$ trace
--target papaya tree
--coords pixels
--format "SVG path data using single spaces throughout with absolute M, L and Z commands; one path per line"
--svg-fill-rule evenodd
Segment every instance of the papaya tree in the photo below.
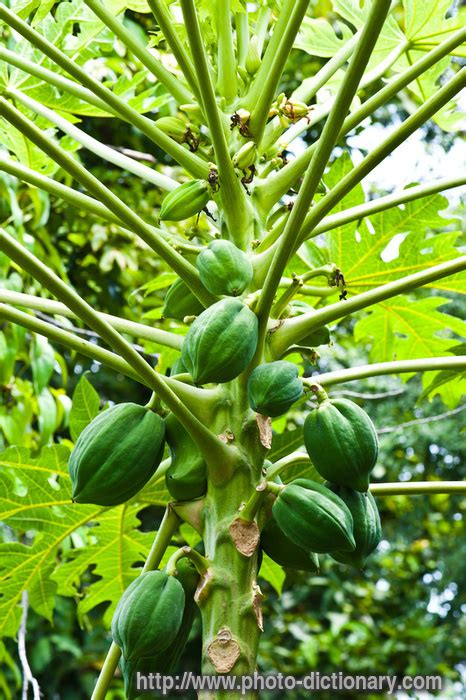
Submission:
M 97 220 L 144 246 L 146 256 L 162 261 L 164 272 L 144 283 L 152 303 L 144 322 L 101 312 L 68 281 L 65 261 L 50 260 L 12 214 L 0 229 L 1 270 L 20 272 L 24 290 L 4 283 L 0 291 L 0 320 L 94 361 L 141 385 L 151 395 L 145 405 L 122 401 L 115 390 L 114 405 L 103 410 L 85 379 L 78 387 L 71 437 L 27 457 L 18 447 L 4 453 L 4 489 L 25 513 L 19 530 L 24 533 L 44 517 L 43 536 L 29 546 L 21 541 L 5 544 L 8 566 L 2 607 L 4 634 L 15 636 L 20 620 L 18 604 L 25 589 L 36 611 L 49 617 L 55 590 L 71 596 L 90 560 L 69 551 L 55 569 L 55 556 L 71 533 L 89 522 L 98 522 L 101 533 L 126 517 L 125 533 L 136 532 L 138 511 L 148 502 L 168 504 L 150 549 L 140 532 L 119 564 L 119 577 L 101 567 L 101 585 L 92 602 L 111 602 L 107 617 L 114 638 L 91 698 L 104 699 L 119 661 L 128 697 L 135 697 L 135 671 L 170 673 L 184 648 L 196 606 L 202 618 L 203 674 L 251 675 L 255 671 L 262 621 L 259 575 L 263 558 L 271 566 L 317 571 L 322 555 L 361 568 L 382 537 L 376 497 L 384 494 L 465 493 L 463 482 L 369 483 L 378 455 L 377 432 L 368 414 L 352 400 L 332 397 L 332 386 L 370 377 L 423 373 L 424 396 L 440 394 L 450 405 L 460 398 L 465 361 L 456 337 L 465 332 L 462 321 L 437 309 L 449 300 L 436 294 L 461 294 L 466 260 L 456 246 L 455 218 L 438 215 L 448 204 L 439 193 L 465 184 L 464 176 L 450 176 L 367 198 L 360 183 L 428 122 L 446 133 L 455 131 L 461 117 L 456 99 L 466 80 L 458 58 L 464 57 L 464 16 L 449 10 L 449 2 L 334 1 L 331 23 L 308 0 L 256 3 L 226 0 L 32 2 L 1 4 L 1 172 Z M 80 150 L 111 164 L 160 193 L 160 207 L 139 210 L 85 166 Z M 321 372 L 318 363 L 350 317 L 353 342 L 371 345 L 371 363 Z M 378 110 L 401 104 L 407 115 L 353 164 L 346 139 L 376 120 Z M 123 138 L 135 131 L 143 136 L 151 157 L 91 137 L 86 123 L 116 119 Z M 284 71 L 298 64 L 303 75 L 289 95 L 282 91 Z M 107 58 L 115 48 L 126 55 L 127 69 L 113 72 Z M 53 322 L 54 317 L 73 320 L 95 334 L 90 342 L 76 326 Z M 157 351 L 157 365 L 132 341 L 146 342 Z M 295 430 L 277 432 L 291 414 Z M 187 544 L 172 546 L 180 527 Z M 234 691 L 219 691 L 218 697 L 237 697 Z M 25 485 L 17 494 L 14 479 Z M 143 568 L 133 567 L 146 554 Z

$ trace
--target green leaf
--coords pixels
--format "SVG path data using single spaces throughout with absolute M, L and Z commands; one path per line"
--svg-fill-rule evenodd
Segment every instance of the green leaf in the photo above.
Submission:
M 259 573 L 259 577 L 263 579 L 269 583 L 279 595 L 281 595 L 284 582 L 285 581 L 286 575 L 282 567 L 272 560 L 267 554 L 263 553 L 263 557 L 261 567 Z
M 97 392 L 87 378 L 85 373 L 77 384 L 73 393 L 73 400 L 70 415 L 70 433 L 73 441 L 76 441 L 82 431 L 98 413 L 100 404 L 100 398 Z
M 38 420 L 39 424 L 39 429 L 41 437 L 41 446 L 49 443 L 53 435 L 57 422 L 57 408 L 55 400 L 48 388 L 44 388 L 38 396 L 39 416 Z
M 302 426 L 297 428 L 297 429 L 278 434 L 273 434 L 272 447 L 267 457 L 270 461 L 274 462 L 303 446 L 303 433 Z
M 40 394 L 47 385 L 53 373 L 55 358 L 55 354 L 52 347 L 44 336 L 36 335 L 31 350 L 31 365 L 33 376 L 35 393 Z

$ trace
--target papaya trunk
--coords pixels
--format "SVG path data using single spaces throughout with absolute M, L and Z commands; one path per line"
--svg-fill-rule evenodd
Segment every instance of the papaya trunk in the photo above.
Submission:
M 243 469 L 237 471 L 225 487 L 210 487 L 206 501 L 204 537 L 206 556 L 212 562 L 208 579 L 199 597 L 203 631 L 203 645 L 202 674 L 207 675 L 219 675 L 228 674 L 232 676 L 252 675 L 256 669 L 256 659 L 262 626 L 261 613 L 261 594 L 257 582 L 257 547 L 253 547 L 257 533 L 238 533 L 238 538 L 232 527 L 238 513 L 239 506 L 246 501 L 253 487 L 250 470 Z M 239 698 L 241 694 L 234 690 L 219 690 L 214 693 L 200 694 L 199 698 L 218 698 L 223 700 Z M 238 546 L 243 549 L 255 548 L 250 557 L 240 552 Z M 241 696 L 243 698 L 257 698 L 256 693 Z

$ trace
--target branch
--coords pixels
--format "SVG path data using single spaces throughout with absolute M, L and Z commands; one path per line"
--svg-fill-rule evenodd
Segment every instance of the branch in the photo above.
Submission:
M 387 434 L 398 431 L 410 426 L 427 424 L 449 418 L 465 410 L 466 405 L 462 405 L 452 410 L 443 413 L 412 420 L 389 427 L 385 427 L 377 430 L 378 435 Z
M 392 495 L 392 496 L 419 495 L 428 494 L 426 495 L 445 494 L 466 494 L 466 481 L 427 481 L 425 482 L 399 482 L 389 483 L 371 484 L 369 488 L 371 492 L 375 497 Z
M 179 183 L 171 178 L 160 173 L 154 169 L 140 163 L 112 147 L 107 146 L 78 128 L 65 118 L 61 117 L 54 111 L 50 109 L 16 89 L 8 88 L 4 93 L 20 102 L 32 111 L 48 120 L 62 131 L 68 135 L 92 153 L 111 163 L 136 175 L 142 179 L 164 190 L 172 191 L 178 187 Z
M 184 337 L 180 335 L 159 329 L 149 327 L 149 326 L 104 313 L 97 312 L 98 316 L 105 320 L 116 330 L 134 337 L 148 340 L 157 344 L 177 350 L 181 350 Z M 77 316 L 65 305 L 57 301 L 0 288 L 0 302 L 19 306 L 40 311 L 45 313 L 58 315 L 73 318 Z
M 116 95 L 104 85 L 90 76 L 87 72 L 58 48 L 2 4 L 0 8 L 0 18 L 79 82 L 112 108 L 115 113 L 123 119 L 137 128 L 187 170 L 193 177 L 204 178 L 208 176 L 209 166 L 200 158 L 175 142 L 160 129 L 149 119 L 141 115 L 121 98 Z
M 357 88 L 390 8 L 390 0 L 374 0 L 348 69 L 342 82 L 310 164 L 287 222 L 266 277 L 256 312 L 259 319 L 260 336 L 257 356 L 258 360 L 262 352 L 268 318 L 281 277 L 298 239 L 302 225 L 318 186 Z
M 26 629 L 28 609 L 28 592 L 23 589 L 21 602 L 22 614 L 20 626 L 18 633 L 18 653 L 20 660 L 23 673 L 23 677 L 22 700 L 27 700 L 28 696 L 28 689 L 30 683 L 33 689 L 33 694 L 34 700 L 40 700 L 41 696 L 41 693 L 39 685 L 33 675 L 27 658 L 26 649 Z
M 96 332 L 125 360 L 172 411 L 198 445 L 208 463 L 223 464 L 228 468 L 231 450 L 218 438 L 200 421 L 194 415 L 154 370 L 108 322 L 101 318 L 90 305 L 79 296 L 76 291 L 67 285 L 52 271 L 4 231 L 0 228 L 0 250 L 13 260 L 25 271 L 32 276 L 64 303 L 85 323 Z
M 147 224 L 129 207 L 117 196 L 81 165 L 42 131 L 26 118 L 3 98 L 0 98 L 0 113 L 26 137 L 39 147 L 67 172 L 73 176 L 105 205 L 123 222 L 153 249 L 163 259 L 169 264 L 172 268 L 186 283 L 198 299 L 207 307 L 215 299 L 201 284 L 197 270 L 178 253 L 158 234 L 157 230 Z
M 273 357 L 280 357 L 289 346 L 296 344 L 307 335 L 321 326 L 345 317 L 355 312 L 400 294 L 405 293 L 440 279 L 457 273 L 466 269 L 466 256 L 462 256 L 455 259 L 399 279 L 355 296 L 348 300 L 344 300 L 315 311 L 309 312 L 300 316 L 288 319 L 270 335 L 270 344 Z
M 163 518 L 144 566 L 140 573 L 157 569 L 174 534 L 178 528 L 181 521 L 170 505 L 168 505 Z M 91 700 L 105 700 L 106 694 L 118 664 L 119 659 L 121 655 L 121 650 L 113 641 L 112 643 L 101 670 L 92 695 Z
M 196 71 L 200 82 L 203 87 L 202 94 L 206 120 L 209 128 L 214 149 L 220 184 L 219 194 L 222 202 L 229 238 L 237 243 L 242 247 L 246 247 L 250 213 L 248 210 L 245 193 L 234 169 L 230 155 L 220 112 L 216 99 L 206 54 L 203 43 L 198 18 L 193 0 L 180 0 Z
M 179 102 L 183 103 L 188 103 L 192 101 L 192 95 L 178 78 L 169 72 L 147 49 L 137 37 L 135 33 L 129 30 L 112 14 L 108 10 L 105 5 L 97 0 L 84 0 L 87 5 L 95 14 L 122 42 L 141 62 L 173 96 Z

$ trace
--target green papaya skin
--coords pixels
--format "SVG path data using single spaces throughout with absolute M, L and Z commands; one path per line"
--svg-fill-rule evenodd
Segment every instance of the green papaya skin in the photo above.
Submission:
M 304 425 L 304 440 L 307 452 L 319 474 L 329 482 L 345 486 L 363 492 L 367 491 L 371 472 L 376 463 L 378 455 L 378 440 L 375 428 L 371 420 L 362 408 L 348 399 L 339 398 L 337 399 L 326 399 L 307 415 Z
M 353 535 L 353 521 L 351 513 L 345 503 L 335 494 L 323 485 L 308 479 L 297 479 L 288 484 L 281 490 L 272 507 L 272 514 L 281 530 L 293 543 L 307 552 L 325 553 L 337 550 L 352 551 L 356 545 Z
M 248 380 L 248 398 L 250 407 L 255 411 L 265 416 L 276 417 L 286 413 L 291 407 L 303 394 L 303 384 L 302 379 L 298 377 L 298 367 L 292 363 L 281 360 L 257 366 L 252 372 Z
M 216 295 L 240 296 L 251 282 L 253 275 L 253 268 L 251 262 L 246 254 L 229 241 L 225 240 L 214 240 L 197 257 L 196 264 L 201 281 L 208 291 Z
M 146 407 L 132 403 L 123 403 L 111 407 L 102 412 L 88 424 L 79 436 L 70 457 L 68 467 L 72 483 L 72 499 L 79 503 L 90 503 L 103 506 L 114 506 L 122 503 L 135 496 L 154 474 L 162 458 L 164 446 L 165 426 L 162 419 Z
M 174 643 L 181 627 L 185 602 L 185 594 L 183 586 L 179 580 L 163 571 L 149 571 L 141 574 L 130 584 L 121 597 L 114 614 L 111 628 L 113 640 L 120 648 L 126 660 L 130 662 L 136 659 L 163 653 Z
M 166 473 L 165 478 L 167 488 L 172 498 L 178 501 L 191 500 L 203 496 L 207 489 L 207 466 L 197 446 L 178 420 L 172 413 L 165 418 L 166 432 L 166 439 L 169 446 L 171 457 L 171 464 Z
M 201 303 L 194 295 L 186 284 L 180 279 L 173 284 L 169 288 L 165 296 L 162 313 L 165 318 L 171 318 L 182 321 L 187 316 L 197 316 L 205 309 Z
M 206 206 L 210 198 L 210 189 L 206 180 L 192 180 L 181 185 L 167 194 L 162 201 L 159 218 L 163 221 L 167 220 L 172 221 L 181 221 L 197 214 Z
M 226 297 L 208 308 L 193 322 L 183 343 L 181 356 L 184 363 L 196 384 L 202 384 L 214 382 L 223 383 L 233 380 L 243 372 L 252 360 L 258 341 L 258 321 L 256 316 L 247 306 L 237 299 Z
M 129 700 L 133 700 L 137 697 L 147 697 L 147 693 L 138 695 L 135 684 L 137 671 L 144 673 L 160 673 L 166 675 L 170 674 L 175 668 L 182 654 L 187 642 L 192 626 L 197 607 L 194 600 L 194 595 L 199 582 L 199 574 L 190 560 L 182 557 L 177 563 L 176 578 L 182 584 L 185 596 L 185 602 L 181 624 L 177 636 L 170 646 L 160 654 L 141 657 L 128 661 L 123 655 L 120 660 L 120 666 L 125 684 L 125 694 Z
M 263 550 L 267 555 L 282 567 L 314 573 L 319 572 L 319 562 L 317 554 L 306 551 L 297 545 L 284 534 L 272 516 L 266 523 L 261 533 L 260 543 Z
M 353 517 L 353 533 L 356 544 L 355 550 L 351 552 L 335 551 L 331 553 L 332 558 L 340 562 L 362 569 L 368 556 L 375 550 L 382 537 L 382 532 L 379 512 L 374 497 L 370 492 L 364 493 L 345 487 L 328 484 L 329 488 L 341 498 L 347 505 Z

